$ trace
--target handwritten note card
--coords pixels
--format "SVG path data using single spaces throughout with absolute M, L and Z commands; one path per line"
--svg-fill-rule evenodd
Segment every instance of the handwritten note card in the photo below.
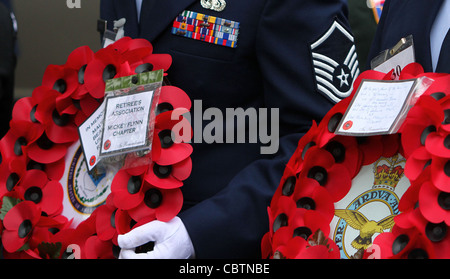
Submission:
M 389 134 L 395 132 L 393 129 L 405 111 L 408 107 L 408 99 L 413 92 L 413 88 L 415 84 L 415 80 L 390 81 L 385 81 L 363 80 L 359 88 L 338 127 L 336 134 L 345 135 L 368 135 Z

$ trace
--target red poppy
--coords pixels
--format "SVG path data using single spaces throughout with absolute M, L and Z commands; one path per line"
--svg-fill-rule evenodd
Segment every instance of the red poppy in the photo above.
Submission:
M 306 182 L 310 184 L 303 184 L 298 183 L 297 189 L 294 193 L 293 198 L 296 203 L 297 208 L 301 208 L 314 211 L 320 213 L 329 224 L 334 215 L 334 205 L 332 197 L 327 190 L 320 186 L 316 180 L 311 179 Z
M 85 253 L 86 259 L 115 259 L 116 257 L 114 256 L 113 249 L 113 244 L 109 241 L 104 241 L 100 240 L 99 236 L 92 236 L 87 239 L 84 247 L 85 249 Z
M 25 173 L 20 182 L 20 186 L 19 190 L 24 200 L 28 200 L 33 202 L 39 206 L 43 212 L 45 212 L 47 216 L 52 216 L 56 215 L 62 211 L 62 205 L 63 197 L 64 193 L 61 184 L 57 181 L 49 181 L 46 173 L 40 170 L 30 170 Z
M 113 47 L 109 47 L 100 50 L 94 54 L 94 58 L 86 67 L 84 79 L 86 88 L 91 96 L 97 99 L 100 99 L 104 97 L 105 89 L 105 84 L 106 80 L 116 78 L 118 77 L 131 75 L 132 73 L 127 62 L 123 63 L 123 60 L 119 52 L 112 48 Z
M 171 189 L 164 189 L 155 187 L 145 183 L 144 187 L 143 192 L 144 197 L 140 204 L 136 207 L 129 210 L 129 213 L 132 218 L 138 222 L 142 221 L 144 219 L 156 219 L 165 222 L 167 222 L 174 218 L 180 211 L 182 207 L 183 201 L 183 196 L 181 191 L 179 188 Z
M 327 151 L 316 147 L 312 147 L 305 157 L 303 168 L 303 170 L 300 175 L 300 183 L 307 183 L 306 181 L 311 179 L 315 180 L 329 192 L 332 197 L 334 202 L 338 201 L 346 195 L 350 189 L 351 185 L 351 177 L 346 167 L 335 163 L 334 157 Z
M 282 196 L 277 200 L 277 204 L 268 208 L 268 211 L 270 228 L 269 232 L 274 246 L 278 246 L 281 244 L 285 244 L 292 235 L 281 233 L 275 239 L 274 237 L 275 233 L 280 230 L 289 230 L 288 226 L 289 224 L 289 220 L 290 216 L 294 215 L 296 208 L 294 201 L 290 197 Z
M 172 165 L 182 161 L 189 157 L 193 150 L 192 146 L 184 142 L 191 139 L 191 136 L 188 136 L 189 139 L 186 138 L 184 128 L 191 127 L 187 119 L 181 116 L 183 109 L 179 109 L 179 114 L 175 110 L 162 113 L 157 116 L 155 122 L 155 129 L 153 139 L 152 151 L 151 155 L 153 161 L 160 165 Z M 179 125 L 181 129 L 174 132 L 173 129 L 175 125 Z M 172 119 L 174 111 L 176 118 Z M 192 136 L 192 130 L 188 131 Z
M 114 197 L 113 201 L 115 206 L 123 210 L 128 210 L 133 208 L 139 205 L 144 198 L 145 194 L 143 190 L 143 186 L 145 181 L 143 178 L 145 169 L 138 175 L 136 174 L 132 175 L 129 170 L 125 169 L 121 169 L 115 176 L 112 182 L 111 187 L 111 192 L 113 193 Z
M 393 231 L 380 234 L 375 238 L 373 243 L 380 258 L 383 259 L 430 259 L 435 258 L 434 248 L 430 241 L 416 229 L 403 229 L 396 227 L 394 227 Z
M 77 73 L 74 69 L 67 67 L 63 65 L 49 65 L 46 69 L 43 76 L 42 82 L 42 86 L 55 90 L 64 95 L 64 97 L 70 97 L 73 92 L 77 89 L 78 85 L 78 80 Z
M 85 79 L 85 71 L 87 66 L 89 62 L 93 60 L 94 56 L 94 52 L 87 46 L 83 46 L 74 50 L 68 57 L 65 66 L 68 68 L 75 70 L 77 74 L 77 78 L 78 86 L 74 93 L 72 94 L 72 98 L 78 100 L 82 98 L 88 92 L 85 86 L 84 77 Z
M 439 128 L 444 117 L 443 112 L 438 103 L 433 97 L 427 96 L 422 96 L 417 102 L 415 106 L 409 111 L 408 116 L 401 128 L 402 138 L 402 146 L 405 152 L 405 156 L 408 158 L 417 149 L 425 145 L 430 135 L 435 133 Z
M 42 101 L 38 106 L 36 110 L 35 116 L 38 121 L 42 124 L 45 130 L 46 134 L 51 141 L 55 143 L 68 143 L 75 142 L 78 138 L 78 130 L 76 126 L 73 122 L 73 115 L 62 113 L 61 115 L 56 108 L 55 98 L 58 93 L 53 91 L 54 92 L 48 92 L 54 95 L 50 96 Z
M 0 197 L 10 192 L 14 191 L 17 186 L 18 186 L 20 181 L 26 172 L 24 161 L 19 159 L 13 158 L 5 158 L 0 165 Z
M 172 189 L 181 187 L 183 185 L 183 181 L 188 178 L 191 172 L 192 168 L 192 161 L 190 157 L 178 163 L 173 165 L 163 166 L 156 163 L 152 163 L 144 179 L 150 184 L 163 189 Z
M 329 142 L 333 138 L 337 135 L 334 134 L 347 109 L 349 104 L 350 104 L 351 98 L 346 98 L 341 101 L 334 106 L 330 110 L 324 117 L 319 124 L 319 128 L 320 134 L 317 138 L 318 138 L 318 145 L 321 147 Z
M 356 176 L 359 171 L 361 167 L 363 154 L 358 147 L 357 140 L 353 137 L 337 136 L 330 140 L 323 148 L 332 154 L 335 160 L 335 164 L 341 165 L 347 168 L 348 172 L 352 178 Z
M 417 148 L 407 159 L 405 166 L 405 172 L 406 178 L 407 176 L 410 181 L 413 181 L 417 179 L 422 172 L 423 171 L 432 163 L 432 157 L 430 153 L 428 152 L 424 146 Z
M 3 220 L 4 230 L 2 236 L 2 240 L 3 246 L 7 251 L 11 253 L 16 251 L 24 245 L 32 235 L 33 228 L 35 227 L 39 220 L 41 212 L 37 206 L 33 202 L 29 201 L 23 201 L 16 205 L 8 211 Z
M 72 143 L 56 144 L 49 139 L 45 132 L 37 139 L 37 140 L 30 144 L 27 150 L 27 154 L 29 158 L 36 162 L 44 164 L 50 164 L 55 163 L 63 159 L 67 153 L 67 149 Z
M 11 128 L 6 134 L 0 141 L 0 147 L 2 151 L 2 156 L 5 158 L 11 157 L 20 158 L 25 158 L 29 148 L 42 134 L 43 130 L 41 126 L 36 126 L 32 123 L 27 121 L 19 120 L 12 120 L 10 123 Z
M 98 236 L 100 240 L 105 241 L 112 240 L 117 246 L 117 237 L 118 233 L 116 227 L 116 213 L 118 209 L 114 206 L 113 201 L 113 195 L 110 194 L 107 199 L 105 204 L 96 209 L 97 213 L 96 222 L 96 231 Z
M 190 110 L 191 106 L 191 101 L 187 94 L 184 91 L 177 87 L 171 86 L 162 86 L 161 89 L 157 112 L 161 113 L 167 111 L 172 110 L 178 108 L 184 108 Z
M 450 225 L 450 193 L 442 191 L 434 186 L 433 183 L 426 181 L 422 186 L 420 190 L 419 197 L 419 208 L 424 217 L 431 222 L 436 223 L 446 222 L 447 225 Z

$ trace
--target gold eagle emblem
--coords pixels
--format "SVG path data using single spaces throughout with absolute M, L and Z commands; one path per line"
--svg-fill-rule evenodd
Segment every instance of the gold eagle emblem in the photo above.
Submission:
M 382 233 L 385 229 L 390 229 L 395 225 L 394 218 L 397 215 L 392 215 L 388 216 L 377 222 L 372 220 L 369 221 L 363 214 L 359 212 L 354 210 L 344 209 L 335 209 L 335 215 L 345 220 L 349 226 L 357 230 L 361 233 L 352 241 L 351 246 L 358 250 L 361 249 L 367 249 L 372 243 L 372 236 L 376 233 Z

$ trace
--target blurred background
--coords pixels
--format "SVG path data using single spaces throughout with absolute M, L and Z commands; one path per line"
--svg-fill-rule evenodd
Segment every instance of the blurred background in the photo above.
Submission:
M 18 24 L 18 57 L 15 78 L 15 83 L 14 98 L 18 98 L 30 96 L 34 88 L 40 85 L 46 67 L 50 64 L 64 64 L 69 54 L 76 48 L 80 46 L 87 45 L 94 51 L 100 50 L 100 36 L 97 30 L 97 19 L 99 19 L 99 6 L 100 0 L 81 0 L 81 8 L 68 9 L 65 0 L 14 0 L 12 3 Z

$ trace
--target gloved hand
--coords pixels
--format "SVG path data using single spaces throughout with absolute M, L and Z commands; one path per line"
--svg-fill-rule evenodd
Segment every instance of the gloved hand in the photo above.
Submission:
M 134 229 L 126 234 L 118 236 L 118 243 L 121 249 L 119 259 L 186 259 L 194 257 L 194 247 L 186 229 L 183 223 L 179 217 L 175 217 L 170 222 L 153 221 Z M 152 241 L 155 242 L 153 250 L 146 253 L 136 253 L 135 248 Z

